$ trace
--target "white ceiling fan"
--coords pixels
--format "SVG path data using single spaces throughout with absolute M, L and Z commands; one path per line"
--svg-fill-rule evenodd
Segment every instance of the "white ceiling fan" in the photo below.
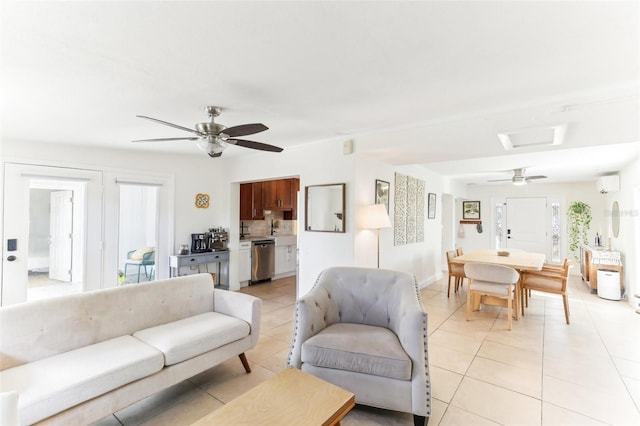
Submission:
M 489 182 L 498 182 L 511 181 L 515 185 L 526 185 L 529 180 L 542 179 L 548 178 L 547 176 L 541 175 L 525 176 L 525 168 L 517 168 L 512 170 L 514 173 L 511 179 L 507 179 L 489 180 Z

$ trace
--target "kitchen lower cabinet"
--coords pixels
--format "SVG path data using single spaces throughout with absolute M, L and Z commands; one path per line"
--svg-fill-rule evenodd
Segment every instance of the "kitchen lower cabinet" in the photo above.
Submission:
M 276 247 L 275 252 L 275 274 L 281 274 L 286 272 L 286 256 L 287 246 L 282 246 L 280 247 Z
M 239 282 L 242 283 L 251 280 L 251 244 L 250 240 L 245 242 L 240 242 L 239 249 Z
M 285 246 L 276 246 L 275 251 L 275 272 L 276 276 L 288 276 L 296 274 L 296 267 L 297 245 L 287 245 Z

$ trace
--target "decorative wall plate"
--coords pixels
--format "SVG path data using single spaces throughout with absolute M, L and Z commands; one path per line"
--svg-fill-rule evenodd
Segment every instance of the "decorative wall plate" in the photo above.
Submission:
M 195 206 L 198 208 L 208 208 L 209 206 L 210 198 L 208 194 L 197 193 L 195 199 Z

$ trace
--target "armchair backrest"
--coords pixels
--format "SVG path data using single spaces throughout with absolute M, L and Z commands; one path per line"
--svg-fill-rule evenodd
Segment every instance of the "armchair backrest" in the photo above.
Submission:
M 402 272 L 368 268 L 346 267 L 332 267 L 323 271 L 311 291 L 323 294 L 327 303 L 326 320 L 327 325 L 342 322 L 355 323 L 386 327 L 396 331 L 399 322 L 404 312 L 408 309 L 422 309 L 417 283 L 413 275 Z

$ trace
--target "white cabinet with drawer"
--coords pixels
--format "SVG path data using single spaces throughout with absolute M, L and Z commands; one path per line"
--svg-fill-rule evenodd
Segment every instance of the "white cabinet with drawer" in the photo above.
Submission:
M 247 282 L 251 279 L 251 241 L 241 241 L 239 245 L 239 281 L 241 284 Z
M 297 245 L 297 239 L 295 235 L 287 235 L 283 236 L 275 236 L 275 270 L 276 278 L 280 278 L 295 275 L 296 271 Z

